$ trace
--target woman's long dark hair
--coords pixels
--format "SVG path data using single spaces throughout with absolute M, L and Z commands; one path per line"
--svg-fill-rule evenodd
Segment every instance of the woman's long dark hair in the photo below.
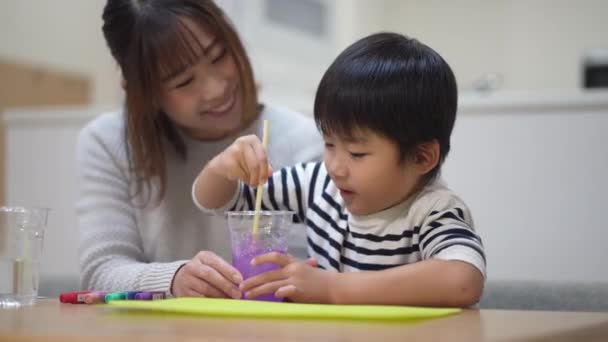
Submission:
M 235 60 L 241 81 L 244 103 L 244 121 L 252 121 L 259 113 L 254 78 L 249 59 L 237 34 L 220 8 L 212 0 L 108 0 L 103 11 L 103 33 L 112 55 L 120 67 L 123 77 L 126 82 L 125 127 L 127 155 L 136 183 L 135 195 L 141 193 L 144 185 L 150 186 L 152 180 L 158 179 L 159 187 L 156 200 L 161 201 L 166 193 L 167 175 L 166 156 L 167 148 L 172 148 L 185 159 L 187 154 L 186 147 L 174 124 L 162 110 L 160 103 L 163 76 L 193 64 L 199 60 L 198 47 L 192 46 L 191 31 L 184 25 L 184 18 L 204 27 L 220 41 L 224 43 L 227 51 Z

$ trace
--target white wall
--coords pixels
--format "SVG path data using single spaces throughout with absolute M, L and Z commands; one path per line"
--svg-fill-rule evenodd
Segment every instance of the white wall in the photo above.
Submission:
M 580 67 L 581 57 L 586 48 L 608 47 L 606 36 L 608 29 L 608 2 L 601 0 L 583 0 L 579 1 L 559 0 L 496 0 L 490 1 L 474 0 L 443 1 L 439 0 L 388 0 L 391 8 L 384 27 L 416 37 L 440 52 L 452 66 L 463 89 L 469 87 L 471 83 L 485 73 L 498 72 L 504 74 L 504 89 L 577 89 L 580 84 Z
M 538 89 L 545 88 L 575 88 L 582 84 L 580 71 L 581 57 L 586 49 L 599 47 L 608 48 L 608 0 L 585 0 L 579 1 L 557 0 L 511 1 L 503 0 L 506 4 L 505 36 L 506 41 L 505 58 L 505 74 L 509 75 L 506 86 L 513 89 L 522 88 Z
M 462 89 L 469 87 L 471 82 L 487 72 L 499 72 L 504 74 L 504 89 L 576 89 L 580 82 L 580 59 L 584 49 L 607 46 L 608 21 L 604 18 L 608 10 L 608 2 L 601 0 L 583 0 L 575 2 L 567 0 L 496 0 L 492 1 L 476 0 L 441 1 L 437 0 L 333 0 L 328 3 L 332 12 L 331 37 L 326 49 L 314 50 L 301 43 L 296 32 L 287 32 L 276 39 L 257 29 L 241 30 L 263 89 L 263 98 L 309 112 L 318 80 L 336 54 L 350 43 L 367 34 L 381 30 L 396 30 L 419 38 L 440 52 L 453 66 Z M 0 6 L 0 56 L 10 57 L 88 74 L 94 81 L 94 103 L 99 104 L 119 105 L 122 92 L 118 86 L 119 76 L 101 34 L 101 13 L 106 0 L 58 0 L 48 1 L 26 0 L 2 0 Z M 219 0 L 234 18 L 238 26 L 259 19 L 251 18 L 252 13 L 260 13 L 261 0 Z
M 102 22 L 101 18 L 102 10 L 105 0 L 54 0 L 50 1 L 28 0 L 1 0 L 0 5 L 0 57 L 6 57 L 21 61 L 53 67 L 59 70 L 76 72 L 89 76 L 93 82 L 93 100 L 95 104 L 118 104 L 121 97 L 118 72 L 106 46 L 101 31 Z

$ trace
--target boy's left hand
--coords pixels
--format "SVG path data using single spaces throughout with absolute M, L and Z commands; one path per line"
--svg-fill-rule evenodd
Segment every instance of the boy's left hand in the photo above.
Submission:
M 250 278 L 241 283 L 240 289 L 245 293 L 245 298 L 253 298 L 267 294 L 273 294 L 279 298 L 288 298 L 290 301 L 304 303 L 330 303 L 330 281 L 335 273 L 327 271 L 312 266 L 308 263 L 303 263 L 299 262 L 291 256 L 275 252 L 271 252 L 254 258 L 252 262 L 254 266 L 260 265 L 266 263 L 273 263 L 282 267 L 280 269 L 266 272 Z

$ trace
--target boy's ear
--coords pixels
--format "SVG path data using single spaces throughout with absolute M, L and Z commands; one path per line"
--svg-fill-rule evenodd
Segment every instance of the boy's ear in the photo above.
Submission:
M 440 147 L 438 141 L 434 139 L 432 141 L 423 143 L 418 145 L 417 151 L 415 157 L 415 166 L 418 174 L 421 175 L 427 174 L 429 172 L 434 169 L 439 162 L 440 158 Z
M 127 83 L 125 79 L 123 78 L 121 78 L 121 80 L 120 84 L 124 91 L 125 90 L 126 90 Z

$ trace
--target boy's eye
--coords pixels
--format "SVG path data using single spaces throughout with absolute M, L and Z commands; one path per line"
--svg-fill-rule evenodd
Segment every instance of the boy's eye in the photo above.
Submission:
M 334 146 L 334 144 L 326 142 L 325 145 L 326 148 L 333 148 Z
M 182 82 L 181 82 L 174 87 L 176 88 L 182 88 L 188 85 L 193 81 L 194 77 L 189 77 L 189 78 Z
M 359 159 L 364 157 L 369 153 L 358 153 L 350 152 L 351 156 L 355 159 Z

